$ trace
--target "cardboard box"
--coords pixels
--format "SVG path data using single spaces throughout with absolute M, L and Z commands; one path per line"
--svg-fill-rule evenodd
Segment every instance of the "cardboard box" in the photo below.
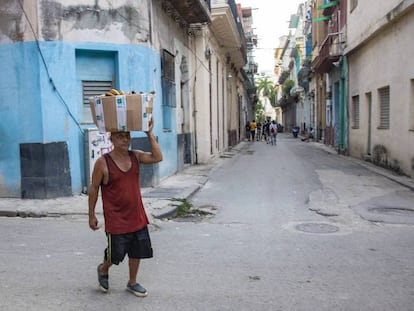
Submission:
M 90 98 L 90 104 L 93 121 L 98 128 L 100 133 L 120 131 L 147 131 L 150 119 L 152 115 L 152 111 L 154 94 L 152 93 L 147 94 L 142 93 L 140 94 L 110 96 L 98 96 Z

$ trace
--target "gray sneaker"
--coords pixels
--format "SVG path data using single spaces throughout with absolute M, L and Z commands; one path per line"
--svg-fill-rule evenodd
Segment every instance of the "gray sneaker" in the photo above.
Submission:
M 135 295 L 139 297 L 146 297 L 148 294 L 147 290 L 141 286 L 141 285 L 137 283 L 133 285 L 130 285 L 128 282 L 126 289 Z
M 99 287 L 101 290 L 101 291 L 105 293 L 108 292 L 109 287 L 108 276 L 109 275 L 101 275 L 101 268 L 102 264 L 99 264 L 97 268 L 97 273 L 98 277 Z

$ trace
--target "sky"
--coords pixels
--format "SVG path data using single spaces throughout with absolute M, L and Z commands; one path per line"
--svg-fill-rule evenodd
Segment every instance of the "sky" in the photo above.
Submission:
M 299 4 L 304 2 L 304 0 L 236 0 L 236 3 L 240 3 L 244 7 L 249 7 L 253 8 L 253 31 L 258 37 L 258 43 L 256 51 L 254 52 L 255 60 L 258 64 L 258 72 L 268 71 L 273 72 L 274 64 L 273 54 L 275 49 L 279 44 L 279 37 L 289 34 L 289 22 L 291 14 L 296 14 Z

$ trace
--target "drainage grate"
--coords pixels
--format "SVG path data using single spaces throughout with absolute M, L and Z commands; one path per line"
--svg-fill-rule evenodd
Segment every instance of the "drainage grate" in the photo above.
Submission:
M 336 226 L 324 223 L 303 223 L 295 226 L 296 229 L 303 232 L 310 233 L 317 233 L 321 234 L 328 233 L 334 233 L 340 230 L 337 226 Z

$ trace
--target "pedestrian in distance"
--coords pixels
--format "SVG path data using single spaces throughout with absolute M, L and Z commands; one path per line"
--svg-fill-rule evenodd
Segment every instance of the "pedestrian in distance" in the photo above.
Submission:
M 256 127 L 256 141 L 261 141 L 262 135 L 262 124 L 259 122 L 257 122 Z
M 278 127 L 275 121 L 273 120 L 269 127 L 270 137 L 271 143 L 272 145 L 276 145 L 276 141 L 277 135 Z
M 270 121 L 268 120 L 266 120 L 265 124 L 263 126 L 263 135 L 264 139 L 266 142 L 268 144 L 270 140 L 269 129 L 270 125 Z
M 250 123 L 248 120 L 245 127 L 246 134 L 246 138 L 249 142 L 250 140 Z
M 99 189 L 101 190 L 105 228 L 105 232 L 108 244 L 105 250 L 103 262 L 98 265 L 97 270 L 99 287 L 104 292 L 109 291 L 109 269 L 113 264 L 118 265 L 128 254 L 129 276 L 126 289 L 139 297 L 147 297 L 147 290 L 137 282 L 137 276 L 141 259 L 154 257 L 147 225 L 149 222 L 142 202 L 139 172 L 141 164 L 153 164 L 162 161 L 162 152 L 152 132 L 154 123 L 151 118 L 146 134 L 151 148 L 150 152 L 129 149 L 131 140 L 130 132 L 112 132 L 110 138 L 113 145 L 113 150 L 99 158 L 96 162 L 93 170 L 88 199 L 89 211 L 89 227 L 94 231 L 100 228 L 95 212 Z
M 314 131 L 312 127 L 310 127 L 310 129 L 304 138 L 300 139 L 303 141 L 308 142 L 312 139 L 314 138 Z
M 250 121 L 250 131 L 251 141 L 253 142 L 255 141 L 256 131 L 257 124 L 256 123 L 254 119 L 251 123 Z

